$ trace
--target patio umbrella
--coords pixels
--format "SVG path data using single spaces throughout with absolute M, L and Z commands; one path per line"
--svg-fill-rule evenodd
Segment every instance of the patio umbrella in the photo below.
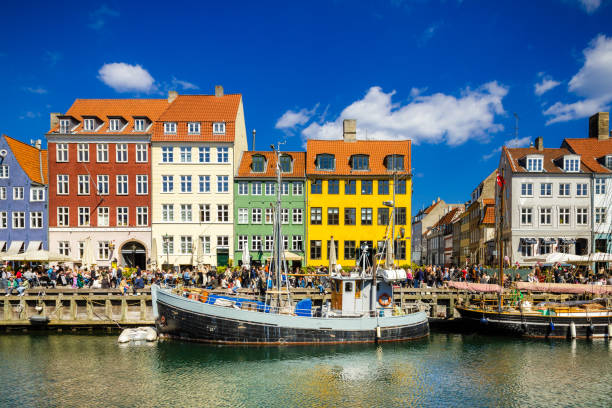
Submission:
M 243 266 L 248 267 L 246 268 L 250 267 L 250 254 L 248 245 L 248 241 L 244 246 L 243 249 L 242 262 Z
M 157 266 L 157 243 L 156 238 L 153 238 L 152 241 L 150 255 L 150 264 L 152 268 L 158 267 Z
M 331 239 L 329 251 L 329 271 L 330 273 L 335 270 L 336 264 L 336 253 L 334 240 L 332 235 Z
M 203 244 L 201 241 L 197 247 L 197 262 L 198 266 L 202 264 L 203 262 Z

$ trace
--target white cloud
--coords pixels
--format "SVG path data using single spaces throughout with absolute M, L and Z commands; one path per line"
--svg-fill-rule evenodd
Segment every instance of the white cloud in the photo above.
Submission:
M 178 88 L 179 86 L 184 90 L 195 90 L 199 89 L 199 86 L 189 82 L 177 79 L 178 78 L 173 77 L 171 82 L 174 89 Z
M 437 143 L 445 141 L 450 145 L 459 145 L 470 139 L 484 139 L 488 133 L 494 133 L 503 129 L 502 125 L 495 123 L 495 116 L 505 112 L 501 101 L 509 90 L 495 81 L 487 83 L 476 89 L 467 88 L 461 91 L 460 97 L 438 93 L 430 95 L 423 95 L 415 91 L 409 103 L 404 104 L 391 102 L 395 91 L 386 93 L 378 86 L 371 87 L 363 98 L 352 103 L 344 109 L 336 120 L 323 123 L 312 123 L 301 132 L 305 139 L 338 139 L 342 137 L 342 120 L 346 118 L 357 118 L 357 137 L 361 139 L 379 140 L 410 139 L 416 143 L 425 142 Z
M 108 18 L 115 17 L 119 17 L 120 13 L 116 10 L 109 8 L 106 4 L 102 4 L 99 8 L 90 13 L 90 24 L 87 25 L 94 30 L 99 30 L 103 28 L 106 24 Z
M 588 14 L 595 12 L 601 5 L 601 0 L 577 0 L 580 4 L 585 10 Z
M 26 119 L 33 119 L 41 116 L 42 115 L 38 112 L 27 111 L 24 115 L 19 116 L 20 121 L 21 120 Z
M 521 138 L 514 138 L 506 141 L 503 145 L 510 148 L 514 148 L 523 147 L 527 146 L 530 142 L 531 138 L 528 136 Z M 501 152 L 502 146 L 499 146 L 488 154 L 482 156 L 482 161 L 486 161 L 490 159 Z
M 132 65 L 124 63 L 107 63 L 102 66 L 98 72 L 98 78 L 104 83 L 118 92 L 139 92 L 150 93 L 157 89 L 153 78 L 146 69 L 139 65 Z
M 571 103 L 557 102 L 544 111 L 544 115 L 551 116 L 547 124 L 566 121 L 586 117 L 600 110 L 607 110 L 612 98 L 612 39 L 602 35 L 597 35 L 583 52 L 585 61 L 581 69 L 573 76 L 568 85 L 568 90 L 585 99 Z
M 37 88 L 29 87 L 24 87 L 23 89 L 28 92 L 38 94 L 46 94 L 48 91 L 45 89 L 41 87 L 35 87 Z
M 543 76 L 541 82 L 535 84 L 534 87 L 534 93 L 538 96 L 540 96 L 556 87 L 561 84 L 560 83 L 560 82 L 554 80 L 548 76 Z
M 276 123 L 275 128 L 280 129 L 292 129 L 298 126 L 306 124 L 311 118 L 314 114 L 319 105 L 318 103 L 315 107 L 310 110 L 304 108 L 298 111 L 288 110 L 278 119 Z M 327 112 L 327 107 L 324 113 L 325 115 Z

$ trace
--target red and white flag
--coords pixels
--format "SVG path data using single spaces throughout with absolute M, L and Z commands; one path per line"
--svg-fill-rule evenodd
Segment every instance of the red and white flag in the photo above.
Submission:
M 500 188 L 503 188 L 505 181 L 503 177 L 500 173 L 497 173 L 497 177 L 496 181 Z

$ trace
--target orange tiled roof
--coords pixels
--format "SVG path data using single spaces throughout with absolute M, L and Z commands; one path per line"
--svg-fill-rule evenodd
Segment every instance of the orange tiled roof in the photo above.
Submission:
M 370 141 L 360 140 L 353 142 L 346 142 L 343 140 L 318 140 L 312 139 L 307 141 L 307 154 L 306 173 L 309 175 L 357 175 L 361 176 L 374 175 L 388 175 L 392 173 L 387 170 L 384 164 L 384 160 L 386 156 L 395 154 L 404 156 L 404 169 L 403 174 L 410 174 L 411 164 L 411 140 L 399 141 Z M 327 154 L 331 154 L 335 156 L 336 168 L 334 171 L 325 171 L 317 170 L 315 161 L 318 154 Z M 352 155 L 358 155 L 360 154 L 369 155 L 369 159 L 370 171 L 352 171 L 349 161 Z
M 487 205 L 485 208 L 485 213 L 482 222 L 484 224 L 494 224 L 495 222 L 495 209 L 494 205 Z
M 147 134 L 151 133 L 151 129 L 146 129 L 142 132 L 134 132 L 134 117 L 146 117 L 154 123 L 159 116 L 169 105 L 167 99 L 76 99 L 71 107 L 64 116 L 69 116 L 73 117 L 80 122 L 77 127 L 72 132 L 76 134 L 130 134 L 134 133 Z M 127 121 L 127 125 L 121 132 L 108 132 L 109 121 L 109 117 L 122 117 Z M 95 131 L 83 131 L 83 121 L 84 117 L 96 117 L 105 123 L 100 128 Z M 59 129 L 59 125 L 51 129 L 49 133 L 57 132 Z
M 425 215 L 426 214 L 429 214 L 434 207 L 438 205 L 441 201 L 437 201 L 431 205 L 424 210 Z
M 596 138 L 578 138 L 574 139 L 564 139 L 563 146 L 580 155 L 583 161 L 593 172 L 602 173 L 612 173 L 612 170 L 602 165 L 599 159 L 607 155 L 612 155 L 612 139 L 602 140 L 601 141 Z
M 460 209 L 459 207 L 455 207 L 444 215 L 434 226 L 435 227 L 450 224 L 457 213 Z
M 274 152 L 270 151 L 248 151 L 243 154 L 238 173 L 238 177 L 268 178 L 272 178 L 276 177 L 276 156 Z M 291 173 L 283 173 L 283 177 L 303 178 L 305 175 L 305 152 L 284 152 L 281 154 L 291 156 L 293 160 L 293 168 Z M 261 155 L 265 157 L 266 165 L 265 171 L 262 173 L 256 173 L 251 171 L 252 158 L 256 155 Z
M 3 135 L 13 154 L 19 164 L 31 180 L 37 183 L 43 184 L 47 184 L 48 180 L 47 150 L 42 150 L 40 151 L 36 148 L 13 138 Z M 42 161 L 42 175 L 41 172 L 41 159 Z
M 242 96 L 238 94 L 228 94 L 223 96 L 207 95 L 179 95 L 159 117 L 154 129 L 152 141 L 206 141 L 233 142 L 235 135 L 235 123 Z M 187 129 L 187 122 L 201 122 L 200 135 L 189 135 Z M 177 122 L 177 134 L 164 134 L 163 122 Z M 213 122 L 225 122 L 225 134 L 213 134 Z
M 493 205 L 495 204 L 495 200 L 490 198 L 484 198 L 482 201 L 484 205 Z
M 534 147 L 522 148 L 508 148 L 504 146 L 502 152 L 507 158 L 510 163 L 513 172 L 521 173 L 529 171 L 520 164 L 523 163 L 526 156 L 531 154 L 543 156 L 543 167 L 545 172 L 550 173 L 565 173 L 560 162 L 565 155 L 575 154 L 566 148 L 545 148 L 541 151 Z M 586 164 L 581 156 L 581 173 L 592 173 L 591 169 Z

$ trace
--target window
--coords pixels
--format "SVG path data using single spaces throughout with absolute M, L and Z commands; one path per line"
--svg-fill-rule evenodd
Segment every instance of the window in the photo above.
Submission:
M 139 163 L 144 163 L 148 162 L 148 148 L 147 144 L 136 144 L 136 162 Z
M 180 183 L 181 193 L 191 193 L 192 191 L 192 176 L 190 175 L 181 175 L 180 178 Z
M 552 196 L 552 183 L 542 183 L 540 184 L 541 190 L 540 195 L 543 196 L 549 197 Z
M 344 208 L 344 225 L 356 225 L 356 209 L 354 208 Z
M 251 222 L 254 224 L 261 224 L 262 220 L 262 209 L 260 208 L 252 208 L 251 213 Z
M 265 170 L 265 159 L 263 156 L 259 155 L 254 155 L 252 158 L 252 163 L 251 168 L 252 172 L 259 173 L 263 173 Z
M 148 194 L 148 175 L 136 175 L 136 194 L 139 195 L 144 195 Z
M 396 207 L 395 210 L 395 224 L 398 225 L 405 225 L 407 217 L 406 216 L 406 208 L 404 207 Z
M 339 225 L 339 208 L 335 207 L 329 207 L 328 210 L 328 225 Z
M 78 194 L 81 195 L 88 195 L 90 194 L 90 190 L 89 185 L 90 187 L 89 175 L 78 175 Z
M 97 175 L 97 193 L 100 195 L 108 195 L 109 193 L 109 176 L 107 175 Z
M 45 192 L 44 188 L 40 187 L 34 187 L 30 188 L 30 201 L 37 202 L 39 202 L 44 201 L 45 193 Z
M 221 193 L 225 193 L 229 192 L 229 176 L 217 176 L 217 192 Z
M 328 194 L 339 194 L 339 180 L 335 179 L 332 179 L 328 180 Z
M 3 186 L 1 187 L 0 188 L 0 200 L 6 200 L 7 198 L 7 188 Z
M 229 148 L 227 147 L 217 147 L 217 162 L 220 163 L 229 163 Z
M 369 156 L 365 155 L 356 155 L 352 156 L 352 170 L 362 171 L 365 170 L 369 170 Z
M 373 181 L 371 180 L 362 180 L 361 183 L 361 194 L 364 195 L 371 195 L 373 192 Z
M 283 196 L 287 196 L 289 195 L 290 187 L 290 183 L 288 182 L 282 182 L 281 185 L 281 193 Z
M 241 251 L 248 247 L 248 236 L 244 235 L 238 235 L 238 237 L 237 250 Z M 243 259 L 243 263 L 245 260 L 246 259 Z
M 134 122 L 134 131 L 139 132 L 143 132 L 145 129 L 145 119 L 135 119 Z
M 596 178 L 595 181 L 595 194 L 606 194 L 606 188 L 605 179 L 601 178 Z
M 127 163 L 128 159 L 128 148 L 127 144 L 117 144 L 116 147 L 116 162 L 121 163 Z
M 24 187 L 13 187 L 13 200 L 23 200 L 24 198 Z
M 533 196 L 533 184 L 531 183 L 522 183 L 521 186 L 521 196 Z
M 181 220 L 183 222 L 191 222 L 192 220 L 192 205 L 190 204 L 181 204 L 180 208 Z
M 552 223 L 552 209 L 550 208 L 540 208 L 540 225 L 551 225 Z
M 217 218 L 218 222 L 229 222 L 229 205 L 227 204 L 220 204 L 218 205 L 217 206 Z
M 586 196 L 588 195 L 587 191 L 588 185 L 585 183 L 578 183 L 577 186 L 576 195 L 579 196 Z
M 262 193 L 262 183 L 260 182 L 252 182 L 252 195 L 261 195 Z
M 173 204 L 162 204 L 162 221 L 167 222 L 172 222 L 174 219 L 174 213 Z
M 201 236 L 200 239 L 200 245 L 202 246 L 204 255 L 205 254 L 210 254 L 211 252 L 211 240 L 210 236 Z
M 248 195 L 248 182 L 239 182 L 238 185 L 238 194 L 241 195 Z
M 273 182 L 265 182 L 265 195 L 274 195 L 275 193 L 275 188 L 276 184 Z
M 60 133 L 70 133 L 71 131 L 72 126 L 71 124 L 71 120 L 67 119 L 61 119 L 60 122 Z
M 345 195 L 355 195 L 356 193 L 356 180 L 346 180 L 345 183 Z
M 0 229 L 4 229 L 8 228 L 8 218 L 7 213 L 6 211 L 2 211 L 1 213 L 0 211 Z
M 200 218 L 200 222 L 211 222 L 210 205 L 208 204 L 200 204 L 199 206 Z
M 335 170 L 335 156 L 330 154 L 320 154 L 316 156 L 316 169 L 318 170 L 331 171 Z
M 378 208 L 377 221 L 378 225 L 387 225 L 389 222 L 389 208 Z
M 97 212 L 97 226 L 100 227 L 108 227 L 109 225 L 109 207 L 98 207 Z
M 388 195 L 389 193 L 389 180 L 379 180 L 378 183 L 378 194 L 381 195 Z
M 59 143 L 57 144 L 56 145 L 56 161 L 59 162 L 68 162 L 68 144 L 64 143 Z M 6 178 L 8 178 L 8 174 L 7 172 Z
M 107 162 L 109 161 L 108 148 L 108 144 L 97 144 L 96 147 L 96 158 L 97 162 Z
M 162 175 L 162 193 L 169 193 L 173 192 L 173 176 L 171 175 Z
M 521 208 L 521 224 L 525 225 L 529 225 L 532 224 L 532 208 Z
M 33 229 L 42 229 L 43 227 L 43 213 L 41 212 L 30 212 L 30 228 Z
M 294 208 L 292 211 L 292 223 L 295 224 L 302 224 L 303 216 L 303 210 L 300 208 Z
M 311 183 L 311 194 L 322 194 L 322 180 L 318 179 L 319 180 L 313 180 Z
M 25 212 L 13 212 L 12 215 L 12 228 L 15 229 L 24 229 L 25 227 Z
M 311 225 L 322 225 L 322 208 L 320 207 L 312 207 L 310 216 L 311 220 L 310 221 Z
M 546 241 L 540 240 L 539 249 L 539 253 L 540 255 L 544 255 L 552 253 L 552 243 Z
M 198 150 L 199 162 L 202 163 L 210 163 L 210 147 L 199 147 Z
M 117 188 L 117 195 L 127 195 L 128 193 L 128 175 L 118 175 L 116 176 Z
M 120 120 L 118 119 L 110 119 L 109 122 L 109 131 L 114 132 L 119 131 L 120 129 Z
M 286 173 L 290 173 L 292 169 L 292 160 L 290 156 L 286 155 L 281 155 L 280 158 L 280 164 L 281 172 Z
M 174 237 L 172 236 L 165 235 L 161 238 L 163 238 L 162 247 L 162 252 L 167 255 L 169 254 L 173 254 L 174 252 Z
M 181 253 L 184 254 L 190 254 L 193 252 L 192 241 L 192 237 L 190 236 L 182 236 L 180 237 L 181 243 Z
M 89 144 L 85 143 L 78 143 L 77 146 L 77 161 L 80 162 L 89 162 Z
M 189 163 L 192 161 L 192 157 L 191 152 L 192 151 L 191 147 L 187 146 L 181 146 L 180 149 L 180 162 L 183 163 Z
M 361 225 L 372 225 L 372 208 L 362 208 L 361 211 Z
M 238 224 L 248 224 L 248 208 L 239 208 L 238 211 Z
M 607 155 L 605 158 L 605 165 L 607 168 L 612 170 L 612 155 Z
M 303 194 L 303 183 L 301 182 L 293 182 L 292 193 L 294 196 L 298 196 Z
M 81 226 L 89 226 L 90 224 L 90 208 L 88 207 L 79 207 L 78 210 L 78 225 Z
M 0 177 L 1 179 L 5 179 L 9 178 L 9 166 L 7 165 L 0 165 Z
M 310 259 L 321 259 L 321 250 L 322 242 L 319 240 L 311 240 L 310 243 Z
M 284 224 L 289 224 L 289 209 L 287 208 L 282 208 L 281 211 L 281 223 Z
M 84 119 L 83 124 L 83 130 L 86 131 L 93 131 L 95 127 L 95 120 L 90 118 L 86 119 Z
M 272 224 L 273 222 L 274 210 L 271 208 L 266 208 L 265 211 L 265 223 L 268 224 Z
M 164 125 L 164 133 L 167 134 L 176 134 L 176 123 L 174 122 L 165 122 Z
M 294 235 L 292 238 L 292 250 L 295 251 L 303 251 L 303 243 L 302 236 L 300 235 Z
M 189 122 L 188 125 L 188 134 L 195 135 L 200 134 L 200 123 L 198 122 Z
M 406 181 L 402 179 L 398 179 L 395 183 L 395 193 L 398 194 L 406 194 Z
M 273 247 L 273 236 L 268 235 L 264 237 L 264 250 L 267 251 L 272 251 Z
M 173 147 L 169 146 L 163 146 L 162 149 L 162 162 L 165 163 L 172 163 L 173 161 Z
M 559 186 L 559 196 L 570 196 L 571 192 L 571 187 L 570 183 L 560 183 Z
M 570 223 L 570 208 L 560 208 L 559 211 L 559 225 L 569 225 Z
M 66 256 L 69 256 L 70 252 L 70 248 L 69 241 L 59 241 L 58 244 L 58 250 L 59 254 Z
M 117 226 L 128 226 L 129 221 L 128 216 L 128 207 L 118 207 L 116 208 L 117 212 Z
M 404 156 L 402 155 L 391 155 L 387 156 L 387 170 L 396 171 L 400 171 L 404 170 Z
M 252 236 L 252 250 L 255 251 L 261 251 L 262 249 L 262 241 L 261 236 Z
M 225 122 L 214 122 L 213 125 L 213 134 L 225 134 Z
M 595 208 L 595 223 L 597 224 L 601 224 L 606 223 L 606 208 L 599 207 L 601 208 Z
M 567 172 L 579 172 L 580 170 L 580 159 L 575 157 L 565 157 L 564 160 L 564 170 Z
M 356 245 L 354 240 L 347 240 L 345 241 L 344 242 L 344 258 L 347 259 L 356 259 Z
M 395 258 L 401 260 L 406 259 L 406 241 L 404 240 L 398 240 L 400 241 L 396 241 L 396 245 L 394 246 L 395 252 Z
M 57 225 L 61 227 L 65 227 L 69 226 L 69 207 L 58 207 L 57 210 Z
M 202 193 L 209 193 L 210 191 L 210 176 L 206 175 L 200 175 L 199 178 L 199 192 Z
M 542 171 L 542 167 L 543 159 L 540 157 L 530 157 L 532 158 L 527 158 L 527 170 L 531 172 L 540 172 Z
M 587 225 L 588 223 L 588 218 L 587 209 L 585 208 L 577 208 L 576 211 L 576 223 L 579 225 Z

